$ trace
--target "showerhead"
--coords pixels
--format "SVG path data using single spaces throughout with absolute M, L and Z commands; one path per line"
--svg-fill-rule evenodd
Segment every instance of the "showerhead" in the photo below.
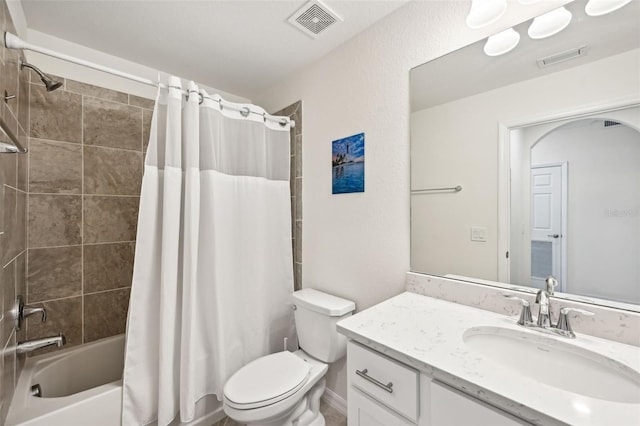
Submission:
M 19 64 L 21 69 L 28 68 L 36 72 L 45 86 L 46 90 L 49 92 L 53 91 L 61 87 L 63 83 L 51 79 L 38 68 L 35 66 L 24 62 L 20 60 Z

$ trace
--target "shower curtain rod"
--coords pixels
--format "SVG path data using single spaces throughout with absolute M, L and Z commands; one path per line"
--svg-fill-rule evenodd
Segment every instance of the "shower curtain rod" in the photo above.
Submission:
M 21 39 L 17 36 L 9 32 L 4 32 L 4 43 L 6 48 L 13 49 L 21 49 L 28 50 L 100 71 L 144 84 L 161 88 L 168 90 L 169 86 L 154 80 L 141 77 L 78 58 L 54 51 L 50 49 L 31 44 Z M 217 102 L 222 106 L 239 112 L 245 117 L 251 114 L 261 115 L 265 120 L 278 122 L 282 126 L 290 123 L 293 129 L 295 126 L 295 121 L 289 118 L 276 116 L 251 110 L 250 108 L 244 106 L 240 107 L 231 102 L 207 97 L 207 99 Z M 190 91 L 182 89 L 181 90 L 188 98 Z

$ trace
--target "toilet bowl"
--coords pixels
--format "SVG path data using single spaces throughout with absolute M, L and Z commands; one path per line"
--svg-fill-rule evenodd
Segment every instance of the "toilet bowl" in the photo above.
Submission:
M 343 357 L 346 352 L 346 339 L 337 333 L 335 323 L 345 317 L 351 315 L 356 306 L 353 302 L 311 289 L 304 289 L 293 293 L 296 328 L 301 349 L 295 352 L 284 351 L 264 356 L 253 361 L 238 370 L 227 382 L 224 387 L 223 407 L 226 414 L 236 421 L 250 425 L 276 425 L 321 426 L 325 424 L 324 418 L 319 411 L 320 399 L 325 389 L 326 383 L 324 377 L 328 369 L 328 364 Z

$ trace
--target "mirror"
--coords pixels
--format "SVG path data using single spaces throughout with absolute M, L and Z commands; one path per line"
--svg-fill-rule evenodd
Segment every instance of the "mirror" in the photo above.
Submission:
M 484 52 L 485 39 L 411 70 L 411 271 L 451 277 L 492 285 L 511 285 L 535 291 L 550 273 L 562 283 L 558 296 L 627 309 L 640 311 L 640 1 L 607 15 L 592 18 L 585 13 L 585 1 L 578 0 L 564 6 L 573 16 L 568 28 L 549 38 L 533 40 L 527 34 L 531 21 L 513 27 L 521 36 L 519 46 L 504 55 L 489 57 Z

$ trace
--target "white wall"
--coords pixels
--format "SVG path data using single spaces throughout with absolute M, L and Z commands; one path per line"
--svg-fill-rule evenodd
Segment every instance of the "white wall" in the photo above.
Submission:
M 640 48 L 628 52 L 542 77 L 529 80 L 420 111 L 412 113 L 412 134 L 415 138 L 412 147 L 412 184 L 416 188 L 456 185 L 461 184 L 464 189 L 458 194 L 413 196 L 412 216 L 419 218 L 420 224 L 412 229 L 412 265 L 414 270 L 439 274 L 449 273 L 498 281 L 498 136 L 499 124 L 513 124 L 555 113 L 567 112 L 580 107 L 599 105 L 640 94 Z M 482 243 L 470 241 L 470 226 L 486 226 L 489 230 L 489 241 Z M 522 209 L 522 216 L 528 220 L 528 209 Z M 522 183 L 529 185 L 526 177 Z
M 568 163 L 568 254 L 567 258 L 568 274 L 568 286 L 565 292 L 638 304 L 640 300 L 640 199 L 640 131 L 624 125 L 605 128 L 602 120 L 586 119 L 557 129 L 540 140 L 531 151 L 532 164 Z
M 470 30 L 464 24 L 470 1 L 424 1 L 410 3 L 377 23 L 319 61 L 291 76 L 257 99 L 258 103 L 274 111 L 301 99 L 303 103 L 304 129 L 303 154 L 303 286 L 323 290 L 354 300 L 359 311 L 404 290 L 404 274 L 409 268 L 409 70 L 413 67 L 475 41 L 506 27 L 513 25 L 566 2 L 543 2 L 527 7 L 511 1 L 508 13 L 499 24 L 480 30 Z M 331 195 L 331 140 L 365 131 L 365 193 Z M 346 398 L 346 377 L 344 360 L 331 367 L 328 376 L 328 387 Z

